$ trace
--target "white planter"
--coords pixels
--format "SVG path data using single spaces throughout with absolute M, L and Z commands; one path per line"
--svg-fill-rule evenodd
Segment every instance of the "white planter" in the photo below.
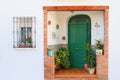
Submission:
M 103 55 L 103 50 L 101 49 L 96 49 L 96 55 Z
M 88 70 L 90 74 L 94 74 L 95 72 L 95 68 L 88 68 Z
M 27 43 L 27 46 L 31 46 L 31 43 Z
M 20 41 L 20 46 L 25 46 L 25 43 L 21 42 Z

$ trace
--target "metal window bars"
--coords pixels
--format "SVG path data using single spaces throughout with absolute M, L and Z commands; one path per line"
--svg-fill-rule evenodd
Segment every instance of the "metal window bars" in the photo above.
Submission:
M 36 48 L 36 17 L 13 17 L 13 47 L 16 48 Z

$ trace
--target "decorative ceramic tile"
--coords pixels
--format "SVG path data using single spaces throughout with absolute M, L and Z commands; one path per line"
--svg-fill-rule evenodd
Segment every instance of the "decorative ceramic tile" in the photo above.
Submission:
M 63 35 L 62 40 L 66 40 L 66 37 L 64 36 Z
M 48 24 L 49 25 L 51 25 L 51 21 L 49 19 Z
M 60 28 L 58 24 L 57 23 L 56 28 L 58 30 Z

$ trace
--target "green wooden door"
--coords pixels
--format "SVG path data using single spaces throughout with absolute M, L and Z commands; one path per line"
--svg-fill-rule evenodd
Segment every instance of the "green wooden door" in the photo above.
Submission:
M 71 67 L 76 68 L 84 68 L 85 60 L 86 52 L 84 48 L 85 44 L 86 46 L 87 38 L 87 23 L 85 22 L 80 22 L 82 23 L 74 24 L 69 24 L 69 49 L 70 53 Z

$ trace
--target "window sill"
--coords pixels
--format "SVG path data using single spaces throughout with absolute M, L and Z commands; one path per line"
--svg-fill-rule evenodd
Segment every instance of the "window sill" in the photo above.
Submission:
M 34 46 L 17 46 L 19 47 L 14 47 L 17 48 L 37 48 Z

